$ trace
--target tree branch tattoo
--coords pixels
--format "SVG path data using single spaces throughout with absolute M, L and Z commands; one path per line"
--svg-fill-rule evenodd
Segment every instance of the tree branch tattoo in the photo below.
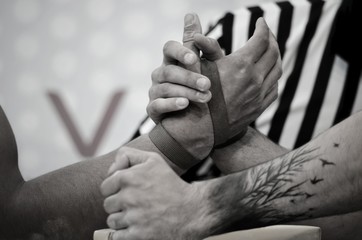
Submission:
M 312 216 L 314 208 L 310 208 L 291 214 L 278 210 L 272 205 L 274 200 L 281 200 L 286 201 L 292 204 L 298 204 L 299 201 L 307 201 L 316 195 L 310 190 L 302 190 L 301 186 L 308 184 L 315 185 L 324 180 L 316 176 L 312 179 L 307 178 L 297 182 L 295 176 L 304 171 L 304 165 L 309 162 L 314 161 L 322 161 L 318 153 L 318 148 L 309 148 L 307 145 L 296 150 L 292 153 L 275 160 L 260 165 L 248 170 L 242 172 L 236 177 L 230 176 L 229 181 L 225 181 L 215 188 L 213 194 L 213 198 L 218 200 L 214 202 L 216 208 L 220 208 L 225 207 L 230 210 L 228 216 L 224 216 L 230 221 L 233 221 L 235 225 L 229 229 L 237 229 L 264 226 L 270 224 L 277 224 L 283 222 L 304 219 Z M 235 189 L 245 194 L 237 194 L 234 192 L 222 191 L 228 189 L 226 185 L 238 186 Z M 244 216 L 242 221 L 234 219 L 234 221 L 229 216 L 237 216 L 236 211 Z M 231 206 L 225 206 L 222 202 L 229 203 L 237 202 L 237 205 Z M 224 201 L 229 199 L 231 201 Z
M 261 167 L 253 169 L 250 174 L 253 184 L 250 190 L 249 196 L 243 201 L 246 205 L 250 206 L 255 210 L 253 214 L 258 213 L 258 218 L 263 220 L 263 222 L 269 223 L 278 223 L 287 220 L 295 220 L 308 214 L 304 212 L 291 215 L 286 215 L 278 211 L 272 209 L 270 205 L 273 200 L 284 198 L 288 198 L 290 202 L 295 204 L 296 199 L 302 199 L 306 200 L 314 196 L 315 194 L 300 190 L 300 187 L 310 181 L 308 180 L 294 183 L 293 177 L 298 173 L 302 171 L 304 164 L 313 160 L 317 159 L 316 149 L 307 149 L 307 147 L 302 147 L 293 152 L 291 156 L 285 156 L 280 159 L 280 161 L 272 161 L 265 167 Z M 288 183 L 289 187 L 285 188 Z

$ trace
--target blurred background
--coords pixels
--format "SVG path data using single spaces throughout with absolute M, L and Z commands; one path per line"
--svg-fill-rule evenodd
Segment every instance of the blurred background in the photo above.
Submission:
M 146 106 L 148 102 L 148 89 L 151 84 L 151 72 L 162 63 L 162 45 L 169 40 L 181 41 L 183 26 L 183 17 L 188 12 L 195 12 L 199 14 L 204 30 L 227 12 L 255 1 L 181 0 L 119 0 L 0 0 L 0 104 L 6 113 L 15 133 L 18 145 L 20 170 L 26 180 L 79 161 L 106 153 L 122 145 L 131 137 L 146 114 Z

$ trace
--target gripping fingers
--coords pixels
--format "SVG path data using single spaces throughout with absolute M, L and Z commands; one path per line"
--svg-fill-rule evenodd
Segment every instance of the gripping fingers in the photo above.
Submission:
M 107 225 L 111 228 L 116 230 L 123 229 L 127 228 L 128 226 L 125 220 L 125 212 L 123 211 L 119 212 L 117 212 L 109 215 L 107 219 Z
M 211 92 L 209 91 L 202 92 L 191 89 L 187 87 L 175 84 L 167 83 L 163 83 L 161 84 L 155 85 L 151 87 L 149 93 L 149 97 L 151 101 L 156 99 L 159 98 L 166 98 L 181 97 L 186 98 L 194 102 L 199 102 L 204 103 L 209 101 L 211 97 Z
M 202 52 L 204 57 L 210 61 L 214 61 L 219 59 L 223 57 L 224 53 L 219 44 L 217 40 L 209 37 L 207 37 L 201 34 L 198 33 L 194 35 L 194 40 L 195 46 L 199 48 Z
M 116 193 L 117 192 L 121 189 L 121 185 L 123 181 L 124 177 L 123 173 L 124 171 L 119 170 L 115 172 L 110 176 L 103 181 L 100 188 L 101 190 L 102 195 L 106 197 Z
M 181 63 L 185 65 L 191 65 L 197 62 L 197 57 L 194 52 L 186 47 L 184 47 L 181 43 L 174 41 L 167 41 L 163 48 L 163 56 L 164 54 L 163 64 L 165 65 Z
M 172 65 L 168 65 L 156 69 L 152 74 L 152 80 L 154 84 L 163 83 L 173 83 L 185 86 L 189 88 L 195 89 L 201 91 L 205 91 L 209 89 L 211 85 L 210 80 L 206 77 L 200 74 L 192 72 L 191 71 L 178 66 Z
M 117 192 L 119 193 L 110 196 L 105 199 L 103 205 L 105 211 L 109 214 L 115 213 L 120 211 L 124 209 L 121 208 L 124 208 L 122 201 L 122 197 L 121 192 Z
M 161 98 L 157 98 L 148 104 L 147 109 L 146 109 L 148 114 L 152 120 L 156 123 L 160 122 L 162 120 L 163 114 L 179 110 L 181 110 L 187 107 L 189 103 L 189 100 L 185 98 L 169 98 L 165 99 Z
M 113 232 L 109 240 L 128 240 L 133 239 L 135 238 L 130 238 L 130 233 L 128 229 L 126 229 L 128 228 L 124 229 Z

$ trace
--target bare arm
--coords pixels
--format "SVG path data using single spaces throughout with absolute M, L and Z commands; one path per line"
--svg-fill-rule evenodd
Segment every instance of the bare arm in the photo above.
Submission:
M 66 167 L 44 175 L 30 181 L 24 182 L 17 167 L 16 146 L 15 153 L 10 158 L 5 155 L 1 155 L 2 166 L 11 166 L 0 169 L 2 175 L 1 188 L 1 200 L 0 235 L 5 238 L 17 238 L 28 239 L 32 237 L 50 239 L 89 239 L 95 229 L 104 228 L 106 215 L 103 209 L 103 199 L 98 188 L 106 176 L 107 170 L 114 160 L 116 151 L 103 156 Z M 184 111 L 176 113 L 164 120 L 163 125 L 173 137 L 190 153 L 197 158 L 202 159 L 209 154 L 213 145 L 213 135 L 211 118 L 204 100 L 197 104 L 191 104 Z M 218 67 L 224 66 L 226 68 L 233 67 L 234 70 L 239 70 L 240 64 L 232 65 L 222 63 L 232 63 L 246 55 L 253 57 L 253 53 L 258 53 L 259 59 L 264 59 L 262 54 L 268 47 L 268 37 L 269 31 L 263 21 L 259 21 L 258 34 L 250 42 L 251 46 L 258 46 L 257 51 L 248 51 L 251 47 L 241 49 L 237 53 L 220 60 Z M 162 155 L 146 134 L 130 142 L 127 146 L 146 151 L 156 152 Z M 251 101 L 248 113 L 252 116 L 260 114 L 260 109 L 265 108 L 272 100 L 274 94 L 266 93 L 260 96 L 262 101 L 255 104 Z M 179 174 L 186 170 L 180 168 L 163 156 L 174 171 Z M 194 63 L 184 60 L 183 55 L 177 55 L 177 61 L 185 65 Z M 254 86 L 252 80 L 248 78 L 250 85 L 251 92 L 259 90 L 260 86 Z M 200 74 L 194 73 L 191 78 L 195 83 L 200 78 Z M 230 111 L 235 118 L 241 118 L 239 110 L 237 114 L 231 107 Z M 273 86 L 274 81 L 270 81 L 263 89 L 267 90 L 269 85 Z M 233 89 L 231 89 L 228 100 L 232 100 Z M 241 95 L 237 94 L 238 101 L 243 100 Z M 174 74 L 178 71 L 169 71 L 168 73 Z M 234 73 L 229 70 L 225 75 Z M 187 50 L 183 48 L 183 54 Z M 4 149 L 9 145 L 5 144 Z M 276 61 L 278 57 L 272 59 Z M 263 107 L 259 108 L 262 103 Z
M 340 214 L 361 210 L 362 190 L 362 180 L 361 176 L 362 170 L 361 146 L 362 140 L 362 112 L 356 114 L 317 137 L 305 145 L 297 149 L 275 159 L 245 170 L 210 182 L 208 187 L 210 208 L 215 214 L 217 232 L 223 232 L 229 229 L 237 229 L 267 225 Z M 242 153 L 238 157 L 243 158 Z
M 94 230 L 105 227 L 106 214 L 103 207 L 103 199 L 98 188 L 106 176 L 106 172 L 115 158 L 116 150 L 106 155 L 71 165 L 41 176 L 30 181 L 24 182 L 18 169 L 16 144 L 13 134 L 4 114 L 1 112 L 0 117 L 1 123 L 0 127 L 1 135 L 1 148 L 0 155 L 1 159 L 0 206 L 0 238 L 12 239 L 16 238 L 25 239 L 37 238 L 52 239 L 90 239 Z M 213 145 L 213 138 L 212 125 L 207 106 L 204 102 L 196 104 L 191 104 L 187 109 L 164 120 L 164 126 L 173 137 L 189 152 L 198 159 L 202 159 L 209 154 Z M 153 144 L 148 135 L 143 135 L 125 145 L 138 149 L 160 153 L 157 147 Z M 191 65 L 196 63 L 180 54 L 177 60 L 184 65 Z M 185 170 L 168 161 L 173 170 L 179 174 Z M 195 81 L 201 77 L 195 73 L 193 76 Z M 194 53 L 190 50 L 185 49 L 182 53 Z M 194 55 L 193 59 L 197 60 L 198 56 Z
M 233 173 L 220 178 L 190 184 L 183 181 L 173 173 L 157 154 L 127 148 L 120 150 L 116 164 L 110 170 L 110 176 L 102 183 L 101 190 L 106 197 L 105 202 L 105 210 L 110 214 L 108 218 L 108 225 L 112 228 L 117 230 L 112 238 L 117 240 L 130 239 L 202 239 L 208 236 L 239 229 L 243 229 L 290 222 L 352 212 L 361 209 L 362 193 L 362 160 L 361 156 L 362 128 L 362 112 L 354 115 L 317 137 L 307 144 L 282 156 L 237 173 Z M 159 175 L 151 174 L 157 170 Z M 125 161 L 129 167 L 125 167 Z
M 279 145 L 273 142 L 264 135 L 257 130 L 249 126 L 246 133 L 241 139 L 230 145 L 220 148 L 216 149 L 212 152 L 211 156 L 214 162 L 219 168 L 223 173 L 228 174 L 233 172 L 237 172 L 265 162 L 272 159 L 285 154 L 291 150 L 286 149 Z

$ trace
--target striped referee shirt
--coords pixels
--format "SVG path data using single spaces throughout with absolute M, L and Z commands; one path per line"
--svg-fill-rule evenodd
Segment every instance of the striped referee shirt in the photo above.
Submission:
M 282 59 L 283 75 L 279 81 L 279 97 L 252 125 L 272 140 L 282 146 L 291 149 L 297 148 L 309 141 L 315 136 L 341 121 L 352 114 L 362 109 L 361 58 L 361 50 L 362 40 L 360 34 L 362 21 L 361 17 L 362 9 L 358 0 L 290 0 L 288 1 L 266 1 L 258 5 L 244 7 L 232 12 L 227 13 L 208 29 L 207 35 L 217 39 L 225 54 L 229 54 L 244 45 L 254 32 L 256 20 L 261 16 L 265 19 L 269 27 L 276 37 L 279 46 Z M 186 173 L 196 179 L 208 176 L 217 176 L 219 172 L 210 160 L 199 164 Z M 133 137 L 146 133 L 151 130 L 155 123 L 147 117 Z

